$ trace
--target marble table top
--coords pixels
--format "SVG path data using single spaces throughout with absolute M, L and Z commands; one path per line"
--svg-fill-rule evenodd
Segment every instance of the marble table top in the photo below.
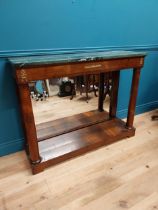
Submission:
M 97 52 L 93 51 L 93 52 L 71 53 L 51 55 L 46 55 L 30 56 L 18 57 L 12 58 L 8 58 L 9 62 L 11 62 L 12 65 L 20 67 L 29 66 L 45 65 L 71 63 L 79 62 L 96 61 L 106 60 L 119 58 L 138 57 L 146 56 L 146 53 L 144 52 L 124 51 L 105 51 Z

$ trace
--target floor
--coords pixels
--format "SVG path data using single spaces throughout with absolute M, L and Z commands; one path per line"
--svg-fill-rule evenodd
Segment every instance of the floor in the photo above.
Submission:
M 136 136 L 102 148 L 95 151 L 47 169 L 43 172 L 33 176 L 32 174 L 24 151 L 20 152 L 0 158 L 0 210 L 87 210 L 121 210 L 125 209 L 134 210 L 153 210 L 158 209 L 158 121 L 151 121 L 151 116 L 157 111 L 152 111 L 135 117 L 135 126 L 137 129 Z

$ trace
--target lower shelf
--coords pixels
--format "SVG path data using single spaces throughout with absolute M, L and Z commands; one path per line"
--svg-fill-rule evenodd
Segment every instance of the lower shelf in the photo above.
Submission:
M 53 165 L 71 158 L 85 153 L 89 151 L 91 151 L 102 146 L 111 144 L 125 138 L 129 137 L 134 136 L 135 132 L 135 128 L 128 130 L 125 125 L 125 122 L 117 118 L 116 118 L 102 122 L 80 129 L 58 136 L 42 141 L 38 142 L 39 147 L 40 155 L 42 158 L 42 162 L 38 165 L 40 165 L 44 168 L 50 165 Z
M 52 121 L 43 123 L 36 125 L 38 142 L 39 141 L 41 141 L 47 139 L 67 133 L 83 128 L 97 123 L 102 122 L 109 119 L 109 115 L 107 111 L 100 112 L 97 110 L 92 110 L 94 111 L 90 111 L 78 114 L 72 116 L 66 117 Z

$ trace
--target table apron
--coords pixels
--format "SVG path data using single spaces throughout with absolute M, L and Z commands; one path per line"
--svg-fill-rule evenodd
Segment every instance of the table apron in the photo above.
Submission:
M 39 66 L 41 65 L 31 66 L 25 66 L 16 69 L 16 80 L 18 84 L 25 84 L 31 81 L 38 80 L 42 80 L 52 78 L 62 77 L 69 76 L 76 76 L 90 74 L 96 74 L 106 72 L 110 72 L 115 71 L 132 68 L 140 68 L 143 66 L 144 62 L 144 57 L 136 57 L 132 58 L 127 58 L 115 59 L 99 61 L 91 61 L 85 62 L 71 63 L 61 64 L 45 65 Z

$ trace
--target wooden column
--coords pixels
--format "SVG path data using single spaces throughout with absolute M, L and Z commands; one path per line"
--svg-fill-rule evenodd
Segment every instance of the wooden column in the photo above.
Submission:
M 120 75 L 120 71 L 116 71 L 112 72 L 112 86 L 110 98 L 110 107 L 109 114 L 110 118 L 115 118 L 116 116 L 117 109 L 118 95 L 119 83 Z
M 29 157 L 31 161 L 32 164 L 36 164 L 40 162 L 41 162 L 41 157 L 40 159 L 38 144 L 36 130 L 34 119 L 34 117 L 33 113 L 31 100 L 30 95 L 29 88 L 28 84 L 20 84 L 18 85 L 19 89 L 20 97 L 20 102 L 23 118 L 23 122 L 25 129 L 25 133 L 29 151 Z
M 131 129 L 132 128 L 133 128 L 134 115 L 135 113 L 136 101 L 138 90 L 139 81 L 140 75 L 140 70 L 142 69 L 138 68 L 134 68 L 136 69 L 133 69 L 133 76 L 131 90 L 129 105 L 128 110 L 127 122 L 126 124 L 127 128 Z
M 98 108 L 99 111 L 104 111 L 103 107 L 104 99 L 104 87 L 105 73 L 100 73 L 99 80 L 99 93 Z

